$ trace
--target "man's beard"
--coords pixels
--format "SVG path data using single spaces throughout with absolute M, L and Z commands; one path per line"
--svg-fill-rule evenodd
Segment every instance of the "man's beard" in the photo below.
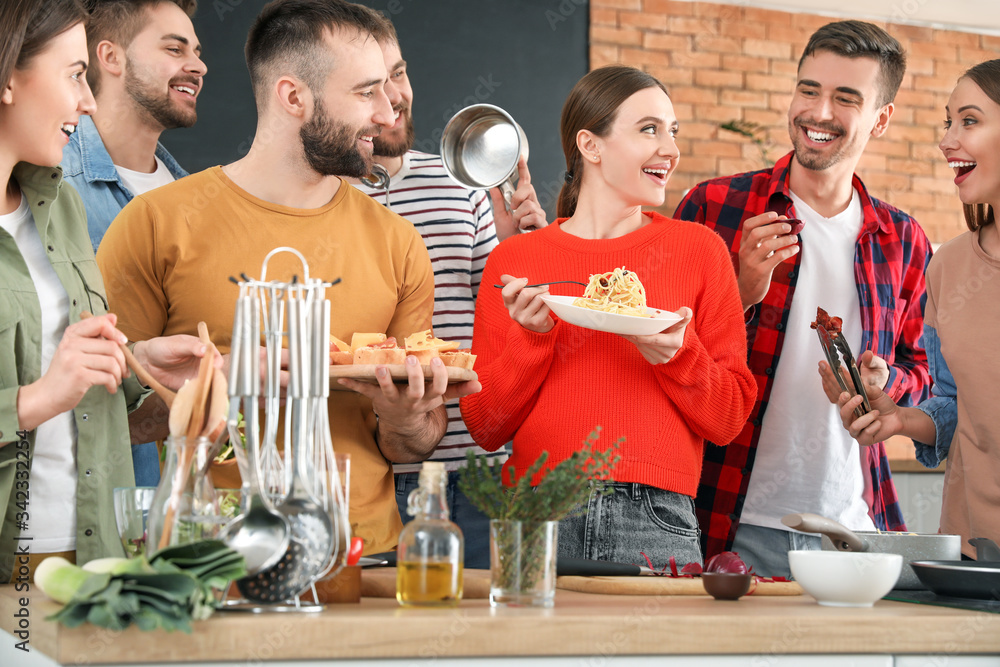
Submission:
M 197 112 L 193 106 L 189 109 L 179 108 L 169 97 L 169 85 L 165 94 L 159 94 L 155 92 L 152 85 L 148 85 L 133 71 L 139 67 L 126 66 L 124 81 L 126 92 L 140 110 L 145 112 L 151 120 L 165 130 L 183 127 L 190 127 L 194 125 L 197 119 Z M 182 84 L 186 81 L 173 81 L 172 84 Z
M 382 157 L 393 158 L 402 156 L 412 148 L 415 140 L 415 131 L 412 118 L 409 112 L 411 108 L 407 107 L 398 110 L 404 119 L 403 133 L 403 137 L 395 141 L 389 138 L 385 132 L 374 139 L 374 155 Z
M 804 130 L 804 126 L 799 124 L 798 120 L 792 120 L 790 124 L 790 135 L 795 153 L 795 158 L 803 167 L 815 171 L 822 171 L 829 168 L 848 157 L 852 144 L 842 143 L 840 148 L 832 153 L 816 154 L 812 147 L 803 145 L 799 129 Z M 820 131 L 839 135 L 833 141 L 846 139 L 846 135 L 842 127 L 834 126 L 826 126 L 822 124 L 808 123 L 811 128 Z
M 361 134 L 376 135 L 380 129 L 376 126 L 358 133 L 345 124 L 335 121 L 328 116 L 321 101 L 316 98 L 313 117 L 300 128 L 300 136 L 305 157 L 311 168 L 318 173 L 325 176 L 342 176 L 360 178 L 370 173 L 373 163 L 372 158 L 363 154 L 356 145 Z

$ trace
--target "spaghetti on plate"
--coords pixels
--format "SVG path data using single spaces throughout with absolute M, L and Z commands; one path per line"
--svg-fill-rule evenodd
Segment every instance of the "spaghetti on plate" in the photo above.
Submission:
M 651 317 L 646 310 L 646 299 L 644 287 L 635 273 L 622 268 L 617 268 L 610 272 L 591 275 L 583 297 L 578 298 L 573 302 L 574 306 L 612 313 L 640 317 Z

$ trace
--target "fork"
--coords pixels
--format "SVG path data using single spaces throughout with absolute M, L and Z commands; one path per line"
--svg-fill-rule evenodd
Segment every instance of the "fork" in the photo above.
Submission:
M 577 281 L 567 280 L 565 281 L 556 281 L 539 283 L 537 284 L 527 285 L 523 288 L 531 288 L 543 286 L 548 285 L 568 283 L 580 285 L 585 287 L 589 284 L 587 283 Z M 502 289 L 505 286 L 500 284 L 495 284 L 494 287 Z

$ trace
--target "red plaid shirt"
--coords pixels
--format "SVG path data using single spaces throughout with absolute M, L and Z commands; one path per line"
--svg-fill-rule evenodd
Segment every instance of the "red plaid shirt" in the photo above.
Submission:
M 861 305 L 862 349 L 872 349 L 889 364 L 890 376 L 885 390 L 899 405 L 910 406 L 928 397 L 931 385 L 926 354 L 919 340 L 922 334 L 925 293 L 924 273 L 931 256 L 930 243 L 914 218 L 870 196 L 860 179 L 855 175 L 852 181 L 861 198 L 864 220 L 856 245 L 854 276 Z M 744 503 L 764 415 L 769 400 L 774 371 L 782 349 L 785 330 L 802 255 L 798 253 L 775 269 L 768 292 L 762 302 L 747 313 L 748 364 L 759 386 L 756 403 L 742 432 L 727 447 L 706 444 L 703 470 L 695 506 L 701 523 L 704 557 L 731 548 Z M 770 210 L 796 218 L 788 189 L 789 166 L 793 155 L 789 153 L 771 169 L 719 178 L 699 184 L 684 197 L 673 217 L 703 223 L 719 233 L 729 246 L 736 271 L 743 221 Z M 874 495 L 871 514 L 879 530 L 906 530 L 882 442 L 866 449 Z

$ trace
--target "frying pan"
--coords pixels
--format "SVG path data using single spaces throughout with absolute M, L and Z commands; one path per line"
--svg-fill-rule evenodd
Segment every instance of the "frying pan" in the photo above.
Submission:
M 991 600 L 1000 600 L 1000 548 L 991 540 L 984 538 L 973 538 L 968 541 L 977 548 L 977 561 L 945 560 L 920 560 L 911 563 L 912 568 L 923 584 L 937 595 L 945 596 Z
M 803 513 L 786 515 L 781 522 L 799 531 L 823 534 L 823 550 L 830 550 L 901 554 L 904 560 L 903 568 L 895 589 L 918 590 L 926 587 L 908 565 L 916 560 L 958 560 L 961 556 L 961 539 L 958 535 L 924 534 L 898 532 L 852 531 L 836 521 L 815 514 Z

